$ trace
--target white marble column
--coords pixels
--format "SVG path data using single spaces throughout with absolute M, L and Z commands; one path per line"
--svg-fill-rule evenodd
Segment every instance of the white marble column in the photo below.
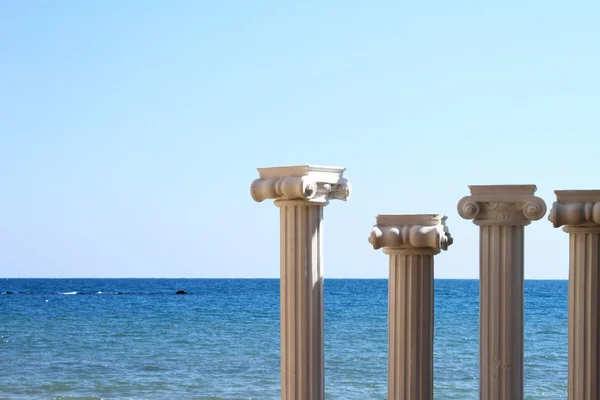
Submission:
M 260 178 L 254 181 L 251 186 L 251 195 L 255 201 L 260 202 L 266 199 L 275 199 L 275 205 L 280 208 L 280 310 L 281 332 L 281 398 L 285 400 L 321 400 L 325 399 L 324 382 L 324 324 L 323 301 L 323 208 L 332 199 L 346 200 L 350 194 L 350 185 L 342 176 L 345 168 L 301 165 L 299 166 L 264 168 L 258 168 Z
M 600 190 L 578 190 L 576 191 L 555 191 L 557 198 L 549 216 L 555 228 L 564 226 L 563 230 L 569 233 L 570 250 L 568 304 L 568 400 L 600 400 L 600 332 L 599 328 L 600 284 Z
M 543 200 L 534 196 L 536 189 L 535 185 L 497 185 L 493 186 L 470 186 L 471 196 L 464 197 L 458 204 L 458 212 L 462 218 L 471 219 L 480 227 L 480 400 L 516 400 L 523 399 L 523 353 L 524 331 L 523 327 L 524 275 L 524 227 L 533 221 L 541 219 L 547 210 Z
M 383 247 L 383 252 L 389 255 L 388 322 L 388 400 L 433 400 L 433 350 L 434 308 L 434 255 L 445 249 L 453 242 L 445 224 L 446 217 L 441 215 L 377 215 L 376 224 L 372 229 L 369 240 L 375 250 Z

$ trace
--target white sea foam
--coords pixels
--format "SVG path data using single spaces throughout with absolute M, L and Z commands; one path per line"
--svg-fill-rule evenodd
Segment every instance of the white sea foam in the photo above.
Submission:
M 73 291 L 75 292 L 66 292 L 60 294 L 69 295 L 74 295 L 78 293 L 79 292 Z

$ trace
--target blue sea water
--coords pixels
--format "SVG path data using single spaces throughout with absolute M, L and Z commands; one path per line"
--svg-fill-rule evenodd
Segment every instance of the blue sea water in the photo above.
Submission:
M 0 293 L 13 292 L 0 296 L 0 399 L 279 399 L 279 280 L 273 279 L 0 279 Z M 386 399 L 387 361 L 387 280 L 345 280 L 325 279 L 325 351 L 327 399 Z M 435 399 L 478 399 L 478 280 L 435 280 Z M 525 398 L 566 399 L 567 367 L 567 281 L 525 281 Z M 185 289 L 189 295 L 174 295 L 178 289 Z

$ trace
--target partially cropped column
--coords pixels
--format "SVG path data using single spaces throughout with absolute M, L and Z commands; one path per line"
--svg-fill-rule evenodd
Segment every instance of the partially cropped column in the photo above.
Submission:
M 275 205 L 280 208 L 280 300 L 281 356 L 281 398 L 285 400 L 321 400 L 325 399 L 324 382 L 324 329 L 323 296 L 323 208 L 332 199 L 346 200 L 350 194 L 350 185 L 343 177 L 344 167 L 302 166 L 258 168 L 260 178 L 254 181 L 251 186 L 251 195 L 255 201 L 260 202 L 266 199 L 275 199 Z
M 374 249 L 383 248 L 383 252 L 389 255 L 388 324 L 388 400 L 433 400 L 433 350 L 434 308 L 434 255 L 447 248 L 453 242 L 445 224 L 446 217 L 441 215 L 378 215 L 369 239 Z
M 549 217 L 555 228 L 565 225 L 563 230 L 569 233 L 570 250 L 568 304 L 568 400 L 600 400 L 600 338 L 599 334 L 600 278 L 600 190 L 581 190 L 579 191 L 554 191 L 558 198 L 554 204 Z
M 471 219 L 480 227 L 480 400 L 516 400 L 523 399 L 524 289 L 524 227 L 533 221 L 541 219 L 547 210 L 543 200 L 534 196 L 536 189 L 535 185 L 496 185 L 494 186 L 470 186 L 471 196 L 464 197 L 458 204 L 458 212 L 462 218 Z

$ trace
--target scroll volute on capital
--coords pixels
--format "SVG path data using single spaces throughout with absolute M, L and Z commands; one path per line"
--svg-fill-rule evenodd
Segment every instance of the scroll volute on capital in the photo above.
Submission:
M 296 199 L 311 199 L 317 194 L 317 184 L 313 182 L 308 182 L 302 178 L 298 177 L 281 177 L 283 178 L 265 179 L 256 179 L 252 184 L 250 189 L 252 198 L 257 202 L 261 202 L 266 199 L 275 199 L 279 198 Z
M 548 218 L 553 224 L 555 228 L 565 225 L 600 225 L 600 202 L 595 203 L 591 202 L 568 203 L 554 202 L 552 209 Z
M 451 235 L 443 225 L 427 226 L 416 225 L 394 226 L 381 226 L 375 225 L 372 229 L 369 237 L 369 241 L 373 246 L 374 249 L 387 248 L 429 248 L 447 250 L 448 246 L 453 242 Z

